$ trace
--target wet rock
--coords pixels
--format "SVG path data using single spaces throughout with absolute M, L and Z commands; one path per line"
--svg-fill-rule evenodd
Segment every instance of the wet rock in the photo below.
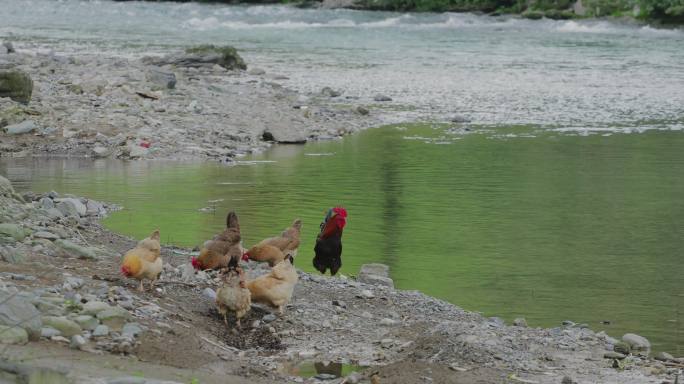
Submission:
M 392 98 L 388 96 L 381 94 L 376 94 L 373 99 L 374 101 L 379 102 L 383 102 L 392 101 Z
M 576 382 L 570 377 L 566 375 L 566 376 L 563 377 L 561 381 L 561 384 L 575 384 Z
M 94 330 L 98 327 L 99 323 L 97 319 L 92 316 L 88 315 L 80 315 L 76 317 L 75 316 L 74 321 L 84 330 L 90 330 L 90 331 Z
M 9 125 L 5 127 L 7 134 L 12 135 L 16 135 L 30 133 L 34 131 L 37 127 L 35 122 L 31 120 L 26 120 L 20 123 Z
M 62 239 L 57 239 L 59 240 L 55 240 L 55 245 L 56 244 L 61 248 L 71 257 L 75 257 L 81 259 L 88 259 L 93 260 L 97 259 L 97 256 L 95 250 L 91 248 L 87 248 L 76 244 L 70 241 Z
M 0 226 L 0 234 L 8 236 L 13 238 L 17 241 L 23 241 L 27 234 L 25 229 L 20 226 L 16 224 L 2 223 Z
M 363 106 L 357 106 L 356 108 L 356 112 L 361 115 L 368 115 L 370 110 Z
M 45 327 L 41 328 L 41 337 L 50 338 L 56 336 L 60 336 L 61 332 L 58 330 L 54 328 L 50 327 Z
M 25 329 L 18 327 L 11 327 L 3 325 L 0 325 L 0 344 L 24 344 L 28 342 L 28 334 Z
M 336 97 L 341 96 L 342 93 L 341 92 L 337 90 L 333 90 L 332 88 L 328 87 L 323 87 L 321 91 L 321 95 L 329 97 Z
M 28 104 L 31 98 L 33 87 L 33 82 L 29 74 L 19 70 L 15 70 L 0 70 L 0 98 L 7 97 L 19 103 Z
M 528 327 L 528 325 L 525 318 L 516 318 L 515 320 L 514 318 L 513 324 L 514 326 L 523 327 Z
M 105 325 L 98 325 L 93 331 L 92 336 L 95 337 L 103 337 L 109 335 L 109 327 L 108 327 Z
M 52 316 L 43 316 L 42 321 L 44 325 L 51 327 L 60 331 L 61 335 L 68 337 L 81 333 L 82 331 L 81 327 L 77 323 L 62 316 L 58 317 Z
M 176 76 L 173 72 L 165 70 L 159 67 L 149 67 L 147 74 L 147 79 L 151 82 L 156 84 L 162 87 L 162 88 L 171 89 L 175 88 L 176 82 Z
M 73 335 L 71 338 L 70 347 L 74 349 L 79 349 L 79 350 L 83 349 L 86 345 L 87 343 L 85 339 L 82 335 L 78 334 L 79 335 Z
M 628 333 L 622 336 L 622 340 L 629 345 L 632 350 L 642 351 L 649 350 L 651 346 L 650 342 L 645 338 L 636 334 Z
M 0 288 L 0 315 L 0 325 L 13 326 L 17 325 L 27 331 L 30 340 L 38 340 L 40 337 L 42 325 L 40 313 L 32 303 L 23 296 L 12 291 Z

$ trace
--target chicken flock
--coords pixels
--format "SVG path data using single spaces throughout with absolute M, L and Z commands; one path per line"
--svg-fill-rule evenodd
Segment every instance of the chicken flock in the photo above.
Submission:
M 216 293 L 216 307 L 228 326 L 228 314 L 235 315 L 236 325 L 240 328 L 240 319 L 248 313 L 253 302 L 263 304 L 276 309 L 281 316 L 291 298 L 298 280 L 298 275 L 294 267 L 294 262 L 300 243 L 302 221 L 297 219 L 279 235 L 262 240 L 246 250 L 242 247 L 240 226 L 237 214 L 231 210 L 227 216 L 225 229 L 210 240 L 204 242 L 197 257 L 192 257 L 191 264 L 197 270 L 219 270 L 221 285 Z M 314 250 L 313 266 L 324 275 L 328 269 L 333 277 L 341 267 L 342 244 L 341 239 L 346 222 L 347 212 L 342 206 L 329 209 L 320 227 Z M 138 242 L 137 246 L 127 252 L 122 259 L 121 272 L 124 276 L 140 280 L 139 290 L 144 291 L 143 280 L 148 280 L 151 290 L 162 272 L 160 236 L 159 230 L 155 230 L 150 236 Z M 271 268 L 268 273 L 248 281 L 244 270 L 239 261 L 250 260 L 267 263 Z

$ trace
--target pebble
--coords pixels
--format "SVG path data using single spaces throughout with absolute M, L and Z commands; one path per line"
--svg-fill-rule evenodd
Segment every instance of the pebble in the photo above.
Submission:
M 623 359 L 627 356 L 623 354 L 618 352 L 609 351 L 609 352 L 604 353 L 603 357 L 607 359 Z
M 303 359 L 309 359 L 314 357 L 315 355 L 316 357 L 317 352 L 312 350 L 303 350 L 298 353 L 299 357 Z
M 649 341 L 645 338 L 639 335 L 631 333 L 626 333 L 628 334 L 623 335 L 622 340 L 630 346 L 634 350 L 646 350 L 650 349 L 651 345 Z
M 373 99 L 375 100 L 373 101 L 381 102 L 392 101 L 392 98 L 386 95 L 380 94 L 376 94 Z
M 52 336 L 50 339 L 53 341 L 59 342 L 70 343 L 70 340 L 62 336 Z
M 139 324 L 137 323 L 128 323 L 123 326 L 123 328 L 121 334 L 125 337 L 134 338 L 138 336 L 139 334 L 143 332 L 143 331 Z
M 268 314 L 264 316 L 263 315 L 262 320 L 263 322 L 268 323 L 272 322 L 276 320 L 276 315 L 272 314 Z
M 109 327 L 108 327 L 105 325 L 98 325 L 94 330 L 92 334 L 93 337 L 101 337 L 109 335 Z
M 383 326 L 393 326 L 398 324 L 399 322 L 395 320 L 388 318 L 384 318 L 380 320 L 379 324 Z
M 375 296 L 371 290 L 365 289 L 366 290 L 362 290 L 357 297 L 368 299 L 371 299 L 375 297 Z
M 39 231 L 34 233 L 33 232 L 33 237 L 36 238 L 40 238 L 50 240 L 54 240 L 59 239 L 59 236 L 50 232 L 44 231 Z
M 84 337 L 80 335 L 73 335 L 71 339 L 70 346 L 71 348 L 76 349 L 82 349 L 87 343 Z
M 515 320 L 514 318 L 513 324 L 514 326 L 523 327 L 528 327 L 528 325 L 525 318 L 516 318 Z
M 674 356 L 666 352 L 659 352 L 653 357 L 657 360 L 664 361 L 673 361 L 675 360 Z
M 204 289 L 202 293 L 204 297 L 205 297 L 213 301 L 216 299 L 216 292 L 211 288 L 208 287 Z
M 41 328 L 41 337 L 50 338 L 54 336 L 60 336 L 61 332 L 51 327 L 45 327 Z

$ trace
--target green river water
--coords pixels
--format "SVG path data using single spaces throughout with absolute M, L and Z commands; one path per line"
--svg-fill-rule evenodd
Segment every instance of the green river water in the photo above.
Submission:
M 416 289 L 488 316 L 499 316 L 509 321 L 523 315 L 531 326 L 555 326 L 565 319 L 586 323 L 615 337 L 631 331 L 648 337 L 656 349 L 684 355 L 684 265 L 682 261 L 684 242 L 684 136 L 681 132 L 653 131 L 637 134 L 591 134 L 587 136 L 515 127 L 451 134 L 445 128 L 420 125 L 372 129 L 338 141 L 309 143 L 303 146 L 280 146 L 231 166 L 208 163 L 137 162 L 78 159 L 0 159 L 0 173 L 8 175 L 21 190 L 48 191 L 81 195 L 121 205 L 125 208 L 104 221 L 108 228 L 140 239 L 159 226 L 163 242 L 192 247 L 200 244 L 224 227 L 226 211 L 237 210 L 246 246 L 283 230 L 296 216 L 304 219 L 303 242 L 295 265 L 312 273 L 313 243 L 326 208 L 341 203 L 350 213 L 345 231 L 342 274 L 353 276 L 364 262 L 388 263 L 395 283 L 400 289 Z M 216 212 L 200 212 L 203 207 L 215 208 Z

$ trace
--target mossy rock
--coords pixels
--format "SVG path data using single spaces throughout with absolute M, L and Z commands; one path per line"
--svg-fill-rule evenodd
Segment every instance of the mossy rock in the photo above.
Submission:
M 544 16 L 547 18 L 555 20 L 565 20 L 574 18 L 575 16 L 574 12 L 573 12 L 569 10 L 548 10 L 544 12 Z
M 614 345 L 613 349 L 614 351 L 625 355 L 629 355 L 631 352 L 631 348 L 628 343 L 622 342 L 618 342 L 618 343 Z
M 28 104 L 31 98 L 33 87 L 33 82 L 30 76 L 25 72 L 17 70 L 0 70 L 0 97 L 8 97 L 13 100 L 21 103 Z
M 529 9 L 524 12 L 523 12 L 521 16 L 528 19 L 534 20 L 538 20 L 543 18 L 545 14 L 541 11 L 535 10 L 529 10 Z
M 217 64 L 227 69 L 239 69 L 244 70 L 248 68 L 242 57 L 238 54 L 236 49 L 231 46 L 226 46 L 220 47 L 213 45 L 200 45 L 200 46 L 189 48 L 185 52 L 189 54 L 204 55 L 211 55 L 215 54 L 220 56 Z

